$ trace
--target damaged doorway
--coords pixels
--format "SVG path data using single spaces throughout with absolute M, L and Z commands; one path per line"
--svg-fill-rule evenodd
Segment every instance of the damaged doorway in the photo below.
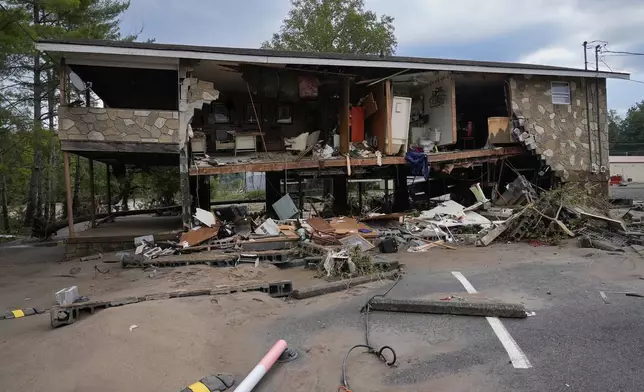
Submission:
M 494 117 L 509 117 L 507 98 L 506 82 L 504 78 L 498 77 L 462 77 L 455 80 L 456 102 L 457 139 L 456 148 L 465 150 L 482 148 L 486 146 L 489 134 L 488 119 Z M 512 142 L 508 138 L 508 143 Z

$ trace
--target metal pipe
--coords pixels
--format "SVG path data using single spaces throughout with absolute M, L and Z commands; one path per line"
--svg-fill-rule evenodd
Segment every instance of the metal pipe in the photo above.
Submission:
M 586 71 L 588 69 L 587 54 L 587 46 L 588 42 L 586 41 L 584 41 L 582 45 L 583 45 L 584 49 L 584 65 Z
M 287 348 L 287 343 L 283 340 L 279 340 L 269 351 L 247 376 L 237 387 L 233 392 L 250 392 L 259 382 L 280 356 Z
M 586 78 L 581 78 L 584 86 L 584 90 L 586 107 L 586 121 L 588 137 L 589 157 L 589 171 L 592 172 L 593 168 L 592 138 L 591 134 L 590 123 L 590 117 L 589 98 L 588 93 L 589 95 L 587 80 Z
M 599 153 L 599 161 L 598 168 L 601 173 L 601 167 L 603 162 L 602 145 L 601 137 L 600 118 L 600 99 L 599 82 L 599 78 L 597 77 L 595 78 L 596 92 L 596 107 L 597 129 L 597 137 Z M 599 72 L 599 53 L 601 46 L 596 44 L 595 50 L 596 66 L 596 71 Z

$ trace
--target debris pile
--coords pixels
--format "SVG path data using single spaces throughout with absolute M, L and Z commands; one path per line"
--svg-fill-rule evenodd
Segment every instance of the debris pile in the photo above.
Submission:
M 302 214 L 288 194 L 269 207 L 279 219 L 267 217 L 264 213 L 253 215 L 246 209 L 233 206 L 214 212 L 198 209 L 194 215 L 193 228 L 181 234 L 176 241 L 155 242 L 154 236 L 139 237 L 135 241 L 136 251 L 122 254 L 122 267 L 166 267 L 200 264 L 222 267 L 236 266 L 241 263 L 268 263 L 284 268 L 297 266 L 317 270 L 320 276 L 328 279 L 366 276 L 390 270 L 392 261 L 385 265 L 379 259 L 381 254 L 400 252 L 427 252 L 433 249 L 454 250 L 458 246 L 470 245 L 487 246 L 494 242 L 506 242 L 529 241 L 533 244 L 555 244 L 566 238 L 580 237 L 579 245 L 614 250 L 631 244 L 644 245 L 644 233 L 629 231 L 623 221 L 606 216 L 609 206 L 608 202 L 589 194 L 587 190 L 568 185 L 546 191 L 531 184 L 526 178 L 519 174 L 494 200 L 487 198 L 479 184 L 470 186 L 469 205 L 458 203 L 448 194 L 430 200 L 430 209 L 404 213 L 382 213 L 375 209 L 358 217 L 319 215 L 317 211 L 308 218 L 301 218 Z

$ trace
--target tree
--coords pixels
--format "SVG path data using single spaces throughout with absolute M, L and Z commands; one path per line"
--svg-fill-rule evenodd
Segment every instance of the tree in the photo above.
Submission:
M 330 52 L 360 54 L 393 55 L 397 46 L 397 42 L 394 32 L 393 17 L 385 15 L 378 17 L 375 13 L 364 9 L 364 0 L 291 0 L 291 9 L 283 22 L 279 33 L 275 33 L 271 40 L 263 43 L 262 48 L 285 50 L 317 52 Z
M 644 155 L 644 100 L 635 104 L 627 111 L 626 116 L 622 119 L 613 111 L 609 111 L 609 142 L 611 154 L 636 155 Z
M 60 182 L 52 180 L 52 176 L 57 176 L 56 170 L 58 166 L 55 139 L 54 118 L 57 114 L 54 108 L 58 101 L 56 93 L 59 82 L 58 77 L 58 60 L 48 55 L 36 52 L 34 44 L 37 39 L 46 38 L 62 39 L 68 38 L 115 39 L 125 38 L 132 39 L 136 37 L 122 37 L 119 28 L 119 17 L 129 6 L 129 1 L 111 0 L 6 0 L 1 2 L 3 11 L 0 23 L 7 23 L 14 32 L 10 39 L 0 32 L 0 60 L 2 83 L 11 86 L 13 105 L 31 117 L 31 147 L 33 154 L 30 177 L 27 193 L 24 220 L 25 227 L 36 227 L 40 221 L 54 220 L 51 215 L 56 213 L 51 207 L 56 191 L 51 187 Z M 43 220 L 43 203 L 45 216 Z M 47 109 L 43 115 L 43 108 Z

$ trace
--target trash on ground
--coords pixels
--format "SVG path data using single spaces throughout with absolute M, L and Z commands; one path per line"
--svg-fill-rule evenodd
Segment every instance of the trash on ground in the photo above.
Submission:
M 67 305 L 76 302 L 78 298 L 80 298 L 79 292 L 77 286 L 73 286 L 65 288 L 60 290 L 55 293 L 55 300 L 58 305 Z

